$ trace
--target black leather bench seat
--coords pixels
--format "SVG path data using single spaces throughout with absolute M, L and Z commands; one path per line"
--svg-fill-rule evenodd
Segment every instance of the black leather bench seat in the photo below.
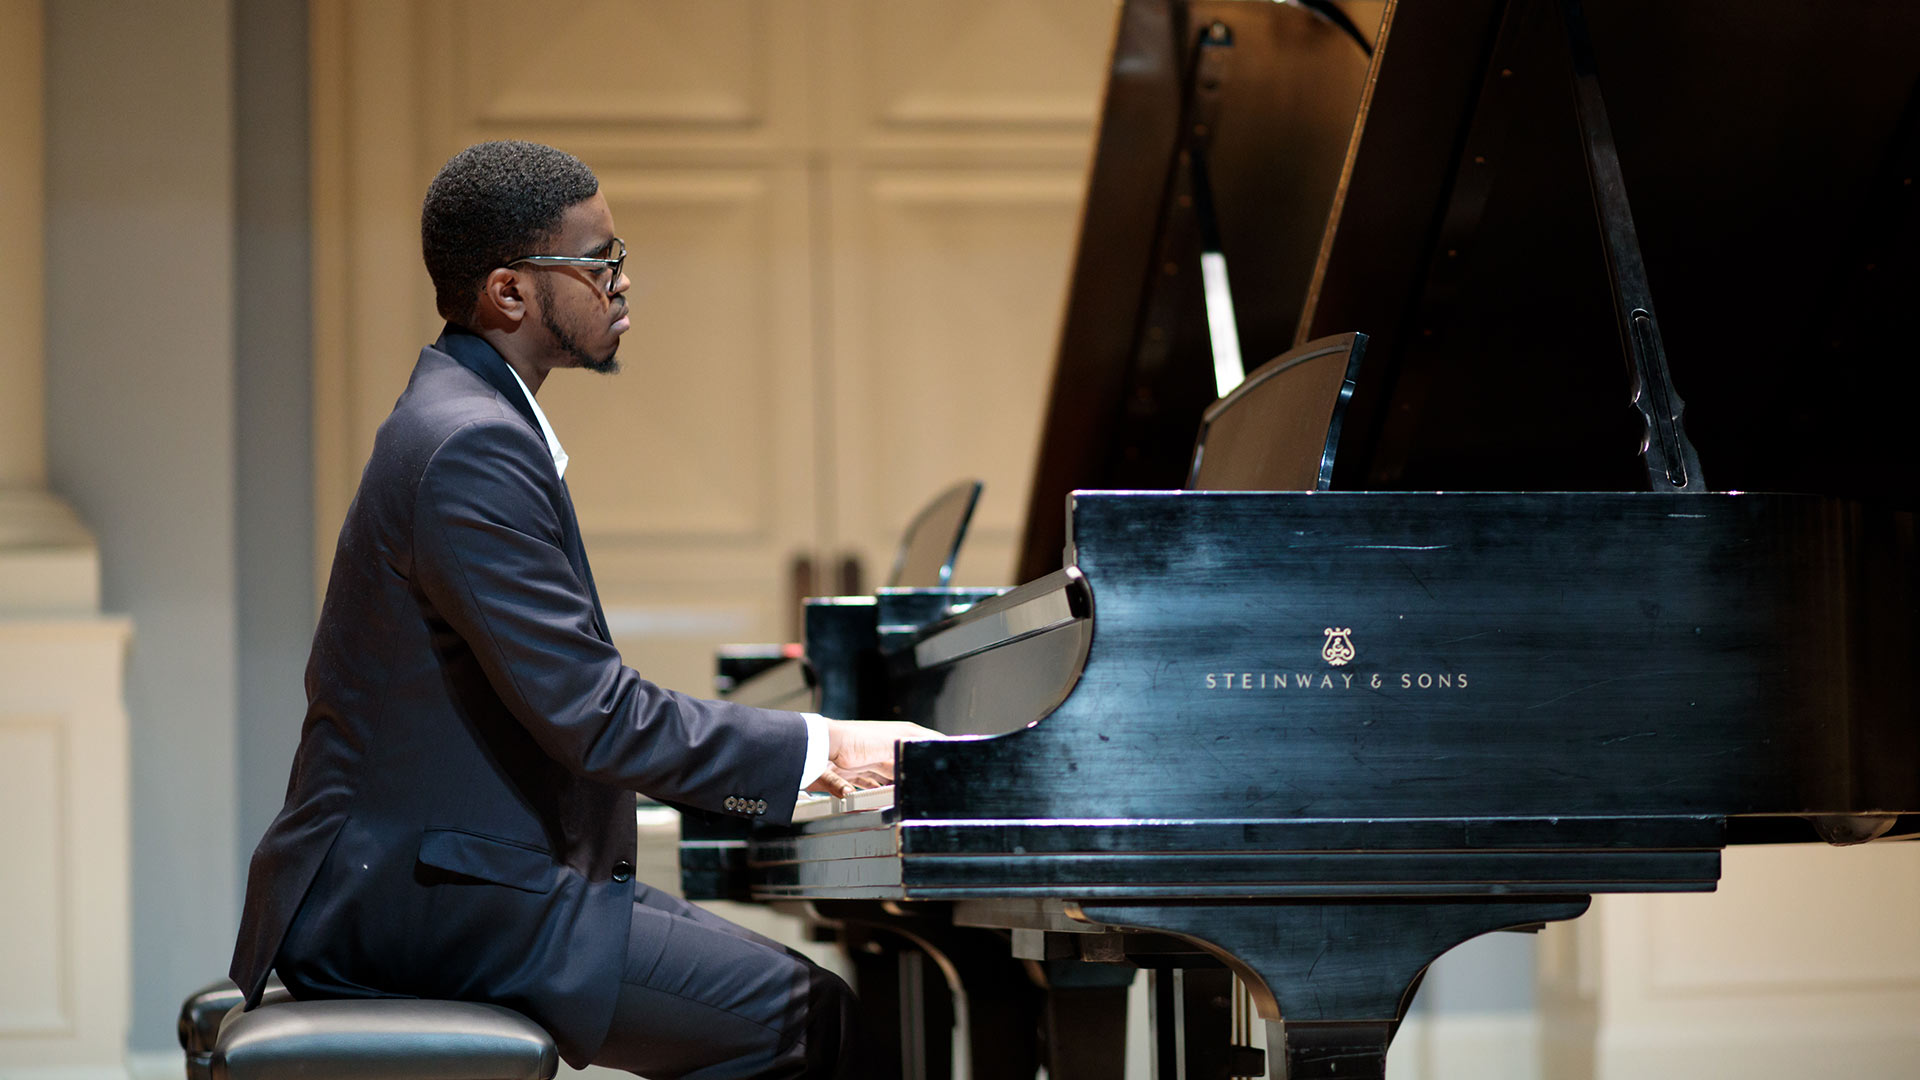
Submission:
M 210 1080 L 210 1061 L 223 1021 L 243 999 L 241 991 L 229 980 L 223 979 L 194 992 L 184 1000 L 177 1020 L 177 1035 L 186 1059 L 187 1080 Z M 265 988 L 261 1004 L 272 1005 L 294 1000 L 276 975 L 271 976 Z
M 549 1034 L 522 1016 L 499 1006 L 460 1002 L 402 999 L 291 1001 L 233 1015 L 221 1030 L 209 1064 L 212 1080 L 503 1080 L 551 1080 L 557 1069 L 557 1051 Z

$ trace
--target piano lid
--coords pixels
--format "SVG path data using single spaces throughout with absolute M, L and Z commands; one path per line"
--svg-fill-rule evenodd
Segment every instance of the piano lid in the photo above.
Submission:
M 1183 481 L 1202 413 L 1218 397 L 1201 282 L 1202 219 L 1208 209 L 1229 271 L 1241 352 L 1249 370 L 1291 347 L 1367 73 L 1372 39 L 1385 5 L 1378 2 L 1255 3 L 1248 0 L 1128 0 L 1122 5 L 1016 579 L 1031 580 L 1061 567 L 1066 492 L 1076 488 L 1178 488 Z M 1196 197 L 1193 170 L 1181 155 L 1197 150 L 1202 154 L 1211 206 Z
M 1584 14 L 1674 385 L 1686 401 L 1686 427 L 1715 489 L 1785 490 L 1877 498 L 1912 507 L 1920 490 L 1906 436 L 1911 404 L 1888 386 L 1917 355 L 1912 314 L 1920 288 L 1920 4 L 1895 0 L 1812 6 L 1794 0 L 1587 0 Z M 1575 116 L 1560 0 L 1397 3 L 1382 30 L 1367 101 L 1297 338 L 1360 330 L 1371 337 L 1334 479 L 1335 488 L 1422 490 L 1643 490 L 1623 354 Z

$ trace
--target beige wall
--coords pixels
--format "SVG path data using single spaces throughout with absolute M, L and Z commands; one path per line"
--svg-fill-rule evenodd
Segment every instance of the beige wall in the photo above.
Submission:
M 120 691 L 129 624 L 99 614 L 99 561 L 92 537 L 70 508 L 46 489 L 44 311 L 44 18 L 39 0 L 0 0 L 0 252 L 0 294 L 8 298 L 9 320 L 0 330 L 0 914 L 0 1076 L 111 1074 L 123 1064 L 129 1005 L 127 723 Z
M 1546 1080 L 1657 1080 L 1698 1077 L 1778 1078 L 1837 1077 L 1901 1080 L 1920 1075 L 1920 926 L 1911 915 L 1920 908 L 1920 843 L 1903 842 L 1836 848 L 1815 844 L 1735 847 L 1725 851 L 1721 879 L 1714 894 L 1599 896 L 1588 916 L 1543 933 L 1542 1010 Z
M 377 426 L 438 323 L 416 255 L 418 200 L 439 164 L 469 142 L 508 136 L 551 141 L 595 167 L 629 248 L 634 320 L 615 379 L 576 374 L 549 380 L 540 397 L 572 459 L 568 475 L 615 635 L 628 661 L 649 678 L 697 693 L 709 689 L 714 645 L 783 637 L 795 610 L 785 590 L 787 559 L 806 552 L 825 564 L 850 550 L 865 558 L 870 577 L 886 573 L 898 533 L 921 502 L 961 477 L 988 482 L 960 573 L 970 581 L 1006 584 L 1045 393 L 1115 9 L 1112 0 L 680 0 L 552 3 L 531 27 L 507 4 L 316 2 L 316 556 L 321 570 Z M 609 80 L 553 79 L 548 72 L 579 57 L 607 55 Z
M 281 807 L 305 704 L 304 673 L 316 612 L 312 575 L 312 355 L 307 0 L 235 0 L 235 396 L 238 721 L 236 865 L 243 870 L 255 842 Z
M 117 783 L 130 802 L 132 913 L 132 1067 L 177 1075 L 173 1016 L 183 994 L 226 972 L 247 854 L 281 799 L 304 704 L 301 676 L 312 623 L 309 270 L 304 0 L 167 1 L 140 5 L 75 0 L 48 6 L 45 51 L 47 293 L 46 442 L 50 480 L 99 537 L 105 607 L 136 618 L 126 698 L 131 718 L 131 767 Z
M 106 0 L 64 0 L 46 6 L 47 465 L 51 487 L 77 510 L 99 540 L 104 608 L 133 616 L 137 631 L 128 659 L 126 702 L 131 721 L 132 1047 L 158 1052 L 170 1047 L 173 1017 L 182 994 L 222 972 L 230 949 L 235 912 L 235 521 L 232 39 L 224 0 L 167 0 L 133 5 Z M 75 859 L 107 858 L 81 848 Z

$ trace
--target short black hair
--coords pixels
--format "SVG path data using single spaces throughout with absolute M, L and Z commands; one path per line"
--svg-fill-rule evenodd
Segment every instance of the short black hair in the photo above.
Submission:
M 598 179 L 586 165 L 571 154 L 546 145 L 522 141 L 492 141 L 472 145 L 449 159 L 430 184 L 421 209 L 422 256 L 435 287 L 437 311 L 448 321 L 461 325 L 472 317 L 486 275 L 514 258 L 537 253 L 538 246 L 556 233 L 565 210 L 598 192 Z

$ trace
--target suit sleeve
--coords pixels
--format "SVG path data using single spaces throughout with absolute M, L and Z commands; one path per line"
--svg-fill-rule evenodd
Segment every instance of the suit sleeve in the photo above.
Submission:
M 729 796 L 765 802 L 768 820 L 789 820 L 807 750 L 807 727 L 801 715 L 704 700 L 656 686 L 623 664 L 617 651 L 596 632 L 593 597 L 565 556 L 550 459 L 524 426 L 503 420 L 471 423 L 447 438 L 427 464 L 414 500 L 413 574 L 426 599 L 470 648 L 500 698 L 548 755 L 578 775 L 676 802 L 719 812 Z

